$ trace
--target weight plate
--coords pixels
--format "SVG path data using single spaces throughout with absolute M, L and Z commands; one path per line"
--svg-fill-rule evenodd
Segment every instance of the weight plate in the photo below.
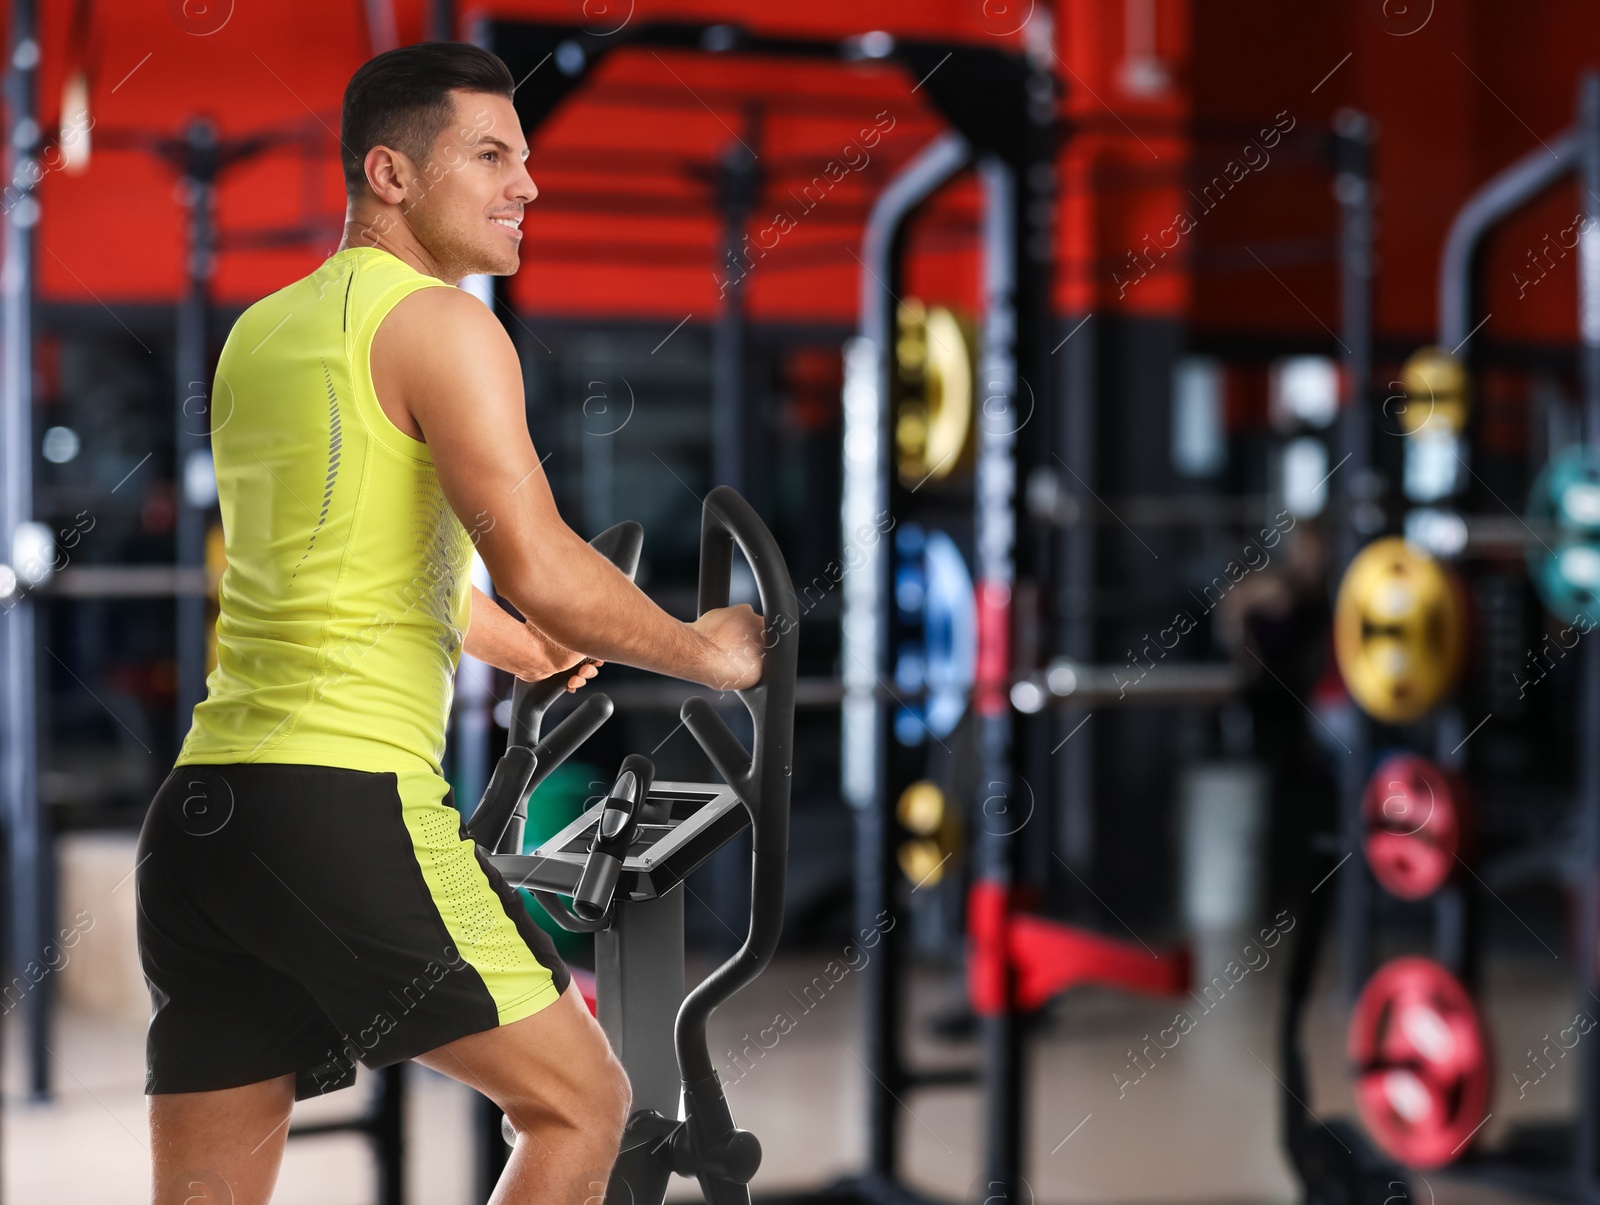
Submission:
M 1335 609 L 1334 632 L 1336 658 L 1345 683 L 1355 701 L 1374 718 L 1391 723 L 1405 723 L 1426 714 L 1448 693 L 1459 673 L 1464 652 L 1464 609 L 1457 585 L 1439 563 L 1396 536 L 1372 542 L 1353 559 L 1340 587 Z
M 1527 517 L 1533 537 L 1526 546 L 1531 577 L 1548 611 L 1567 624 L 1581 624 L 1585 631 L 1600 621 L 1600 453 L 1578 446 L 1552 460 L 1538 476 L 1531 491 Z
M 896 533 L 895 598 L 905 636 L 896 651 L 895 678 L 897 688 L 909 694 L 924 692 L 921 700 L 908 700 L 896 709 L 895 738 L 905 745 L 920 744 L 930 734 L 941 739 L 950 733 L 964 714 L 975 676 L 977 649 L 976 601 L 972 581 L 959 548 L 945 532 L 905 522 Z
M 894 425 L 899 478 L 907 488 L 916 488 L 928 482 L 944 480 L 971 466 L 975 446 L 973 401 L 974 341 L 967 323 L 943 306 L 926 307 L 916 298 L 909 298 L 898 307 L 894 365 L 899 401 Z
M 1363 795 L 1364 854 L 1378 882 L 1394 896 L 1411 900 L 1424 899 L 1438 890 L 1452 875 L 1463 847 L 1465 813 L 1463 784 L 1425 759 L 1412 754 L 1397 754 L 1380 763 L 1370 779 Z
M 1356 1079 L 1356 1108 L 1367 1130 L 1383 1150 L 1409 1167 L 1423 1169 L 1441 1166 L 1457 1159 L 1483 1122 L 1490 1091 L 1491 1064 L 1484 1030 L 1468 992 L 1446 968 L 1428 958 L 1404 957 L 1385 964 L 1372 976 L 1358 999 L 1350 1023 L 1348 1053 Z

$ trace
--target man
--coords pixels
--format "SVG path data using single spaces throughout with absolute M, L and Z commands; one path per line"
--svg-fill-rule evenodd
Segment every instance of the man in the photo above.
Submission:
M 484 1093 L 506 1111 L 518 1136 L 494 1203 L 563 1202 L 585 1196 L 614 1160 L 630 1102 L 626 1078 L 547 937 L 530 922 L 515 893 L 463 835 L 439 768 L 456 664 L 462 651 L 530 680 L 568 671 L 570 692 L 611 659 L 725 690 L 759 681 L 762 620 L 748 605 L 712 611 L 688 625 L 665 614 L 560 519 L 527 429 L 518 357 L 497 318 L 454 283 L 469 273 L 514 273 L 524 209 L 536 196 L 506 68 L 497 57 L 465 44 L 422 44 L 382 54 L 356 71 L 344 95 L 341 136 L 348 202 L 344 241 L 318 271 L 251 306 L 231 330 L 217 367 L 212 438 L 228 563 L 219 591 L 218 662 L 171 775 L 155 797 L 141 835 L 137 875 L 141 955 L 154 1002 L 147 1047 L 154 1205 L 202 1200 L 257 1205 L 271 1198 L 293 1101 L 348 1084 L 357 1059 L 374 1068 L 413 1058 Z M 526 624 L 469 586 L 474 546 Z

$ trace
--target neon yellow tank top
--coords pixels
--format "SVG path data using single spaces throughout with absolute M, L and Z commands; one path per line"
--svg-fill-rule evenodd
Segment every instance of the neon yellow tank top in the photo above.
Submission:
M 232 328 L 219 358 L 213 395 L 211 436 L 227 561 L 220 583 L 216 663 L 176 763 L 314 763 L 374 771 L 440 769 L 456 668 L 469 617 L 472 541 L 439 487 L 429 448 L 396 428 L 380 407 L 371 379 L 369 352 L 378 323 L 400 299 L 419 288 L 455 286 L 419 272 L 385 249 L 361 245 L 334 253 L 317 271 L 250 306 Z

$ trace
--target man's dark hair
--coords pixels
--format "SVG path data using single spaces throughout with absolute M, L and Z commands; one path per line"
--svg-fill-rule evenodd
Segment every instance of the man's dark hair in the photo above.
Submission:
M 379 144 L 404 153 L 419 168 L 425 167 L 430 149 L 454 116 L 450 91 L 457 89 L 512 97 L 514 83 L 508 68 L 497 55 L 466 42 L 423 42 L 386 51 L 365 62 L 353 75 L 344 93 L 340 129 L 342 167 L 348 197 L 359 196 L 366 183 L 364 160 L 368 151 Z

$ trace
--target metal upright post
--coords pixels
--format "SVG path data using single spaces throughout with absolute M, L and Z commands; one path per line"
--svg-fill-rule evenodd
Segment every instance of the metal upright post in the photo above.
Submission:
M 1339 518 L 1336 567 L 1339 581 L 1364 542 L 1354 517 L 1367 500 L 1363 496 L 1371 461 L 1371 424 L 1370 413 L 1373 201 L 1371 182 L 1371 122 L 1363 115 L 1347 108 L 1335 115 L 1335 165 L 1334 192 L 1340 209 L 1339 264 L 1342 341 L 1345 346 L 1340 429 Z M 1370 954 L 1370 910 L 1373 884 L 1365 861 L 1356 855 L 1341 879 L 1339 905 L 1345 994 L 1353 1000 L 1367 977 Z M 1337 786 L 1341 851 L 1353 851 L 1361 846 L 1361 802 L 1369 758 L 1370 722 L 1356 707 L 1349 752 L 1340 760 Z
M 377 1205 L 405 1205 L 405 1137 L 404 1116 L 406 1064 L 402 1062 L 382 1069 L 377 1074 L 376 1095 L 371 1107 L 370 1129 L 376 1165 Z
M 176 314 L 175 351 L 177 394 L 174 471 L 179 485 L 176 524 L 176 563 L 180 573 L 203 566 L 206 515 L 211 500 L 197 491 L 214 477 L 210 456 L 211 382 L 208 358 L 209 286 L 215 263 L 214 184 L 220 165 L 216 127 L 206 118 L 190 121 L 185 130 L 186 151 L 180 188 L 190 214 L 186 292 Z M 177 703 L 175 737 L 180 744 L 189 730 L 194 707 L 204 698 L 206 670 L 205 597 L 184 591 L 176 599 Z
M 1062 420 L 1052 350 L 1060 345 L 1054 334 L 1054 225 L 1058 199 L 1055 158 L 1061 141 L 1057 118 L 1059 88 L 1054 73 L 1055 23 L 1050 9 L 1042 6 L 1023 30 L 1028 66 L 1026 89 L 1026 137 L 1014 179 L 1015 363 L 1027 399 L 1013 425 L 1030 433 L 1016 443 L 1014 512 L 1030 518 L 1017 542 L 1017 577 L 1028 584 L 1019 596 L 1031 610 L 1015 622 L 1019 642 L 1009 665 L 1012 674 L 1032 673 L 1066 651 L 1060 647 L 1061 615 L 1057 590 L 1065 567 L 1058 555 L 1061 543 L 1055 515 L 1037 515 L 1025 500 L 1032 483 L 1046 476 L 1059 482 L 1059 463 L 1052 454 L 1060 444 Z M 1067 734 L 1060 707 L 1017 713 L 1016 752 L 1012 760 L 1039 798 L 1028 821 L 1033 839 L 1020 843 L 1016 860 L 1019 878 L 1042 887 L 1056 879 L 1065 808 L 1053 755 Z
M 728 485 L 742 494 L 759 510 L 765 507 L 764 488 L 749 489 L 763 478 L 746 470 L 751 456 L 751 413 L 747 385 L 746 275 L 755 265 L 745 232 L 763 180 L 755 147 L 760 138 L 760 120 L 755 110 L 746 110 L 742 137 L 727 147 L 720 161 L 716 194 L 725 225 L 722 306 L 712 329 L 712 485 Z M 711 940 L 724 955 L 740 944 L 729 932 L 735 918 L 748 911 L 750 837 L 744 834 L 706 868 L 708 907 L 723 922 L 713 928 Z
M 722 307 L 713 331 L 712 400 L 713 484 L 725 484 L 744 494 L 745 490 L 745 464 L 749 453 L 745 366 L 745 280 L 755 261 L 747 262 L 746 228 L 760 190 L 761 176 L 756 152 L 743 138 L 728 146 L 719 165 L 717 197 L 725 224 Z M 750 142 L 758 139 L 759 122 L 748 114 L 743 126 Z
M 885 532 L 882 521 L 889 517 L 892 460 L 890 454 L 889 372 L 891 363 L 893 267 L 899 233 L 909 214 L 967 164 L 970 152 L 964 138 L 950 132 L 935 139 L 905 166 L 873 204 L 862 237 L 858 336 L 847 342 L 844 355 L 841 519 L 842 539 L 855 542 L 865 561 L 843 579 L 841 630 L 841 768 L 842 792 L 855 820 L 855 921 L 859 935 L 879 931 L 881 944 L 862 972 L 865 1022 L 867 1164 L 864 1180 L 881 1191 L 897 1174 L 896 1098 L 905 1073 L 896 1040 L 901 934 L 882 920 L 894 913 L 892 815 L 887 793 L 887 702 L 877 696 L 880 679 L 888 673 L 889 617 L 892 610 L 890 536 L 867 540 L 856 533 Z
M 983 334 L 978 379 L 983 399 L 979 414 L 975 493 L 975 531 L 979 625 L 979 661 L 975 706 L 978 729 L 979 789 L 986 820 L 997 822 L 995 828 L 982 827 L 975 841 L 974 876 L 1010 895 L 1016 870 L 1012 757 L 1012 719 L 1008 684 L 1011 599 L 1015 575 L 1015 493 L 1018 396 L 1016 345 L 1016 186 L 1014 170 L 996 156 L 981 159 L 978 170 L 984 197 L 983 242 Z M 1020 1104 L 1023 1093 L 1020 1028 L 1009 964 L 998 1010 L 980 1018 L 985 1151 L 985 1197 L 1016 1201 L 1023 1155 Z M 987 800 L 1004 800 L 1003 816 L 990 816 Z
M 1583 76 L 1580 92 L 1579 126 L 1581 141 L 1580 171 L 1586 220 L 1580 251 L 1580 307 L 1579 322 L 1584 398 L 1585 438 L 1592 447 L 1600 447 L 1600 232 L 1595 229 L 1600 219 L 1600 139 L 1600 74 L 1589 72 Z
M 428 24 L 427 38 L 431 41 L 449 41 L 455 38 L 456 17 L 454 0 L 429 0 L 427 8 Z
M 595 934 L 596 1017 L 627 1073 L 632 1089 L 634 1110 L 652 1110 L 673 1121 L 680 1117 L 682 1081 L 676 1055 L 675 1022 L 685 994 L 684 949 L 684 891 L 675 886 L 662 897 L 642 902 L 618 900 L 613 924 Z
M 1359 501 L 1359 482 L 1371 464 L 1370 378 L 1371 374 L 1372 250 L 1373 202 L 1371 183 L 1371 123 L 1365 115 L 1346 109 L 1335 115 L 1336 157 L 1334 191 L 1340 210 L 1339 249 L 1341 337 L 1346 349 L 1340 432 L 1341 496 L 1345 510 L 1340 528 L 1339 563 L 1346 566 L 1362 545 L 1362 536 L 1351 521 L 1351 512 Z
M 3 794 L 8 831 L 12 921 L 9 948 L 11 970 L 26 985 L 23 1008 L 28 1032 L 26 1082 L 35 1101 L 49 1098 L 51 1077 L 48 1053 L 51 981 L 44 975 L 35 987 L 25 968 L 42 956 L 49 924 L 52 847 L 37 788 L 37 731 L 34 603 L 9 571 L 6 575 L 18 593 L 3 599 L 4 706 L 0 708 L 0 749 L 4 756 Z M 40 210 L 33 194 L 40 132 L 36 119 L 36 69 L 40 58 L 34 0 L 18 0 L 12 5 L 11 56 L 5 84 L 10 120 L 6 159 L 7 174 L 20 195 L 7 210 L 4 270 L 0 277 L 4 308 L 0 370 L 3 392 L 0 438 L 5 464 L 0 496 L 0 567 L 13 560 L 13 541 L 20 526 L 32 520 L 32 293 L 35 226 Z
M 1580 235 L 1579 276 L 1579 329 L 1585 439 L 1591 452 L 1600 450 L 1600 194 L 1600 75 L 1589 71 L 1581 80 L 1577 129 L 1580 138 L 1579 181 L 1587 221 Z M 1600 641 L 1586 639 L 1581 660 L 1578 715 L 1579 805 L 1585 856 L 1580 892 L 1581 910 L 1578 940 L 1581 973 L 1586 993 L 1600 993 L 1600 853 Z M 1580 1201 L 1600 1199 L 1600 1047 L 1583 1051 L 1574 1140 L 1576 1190 Z

